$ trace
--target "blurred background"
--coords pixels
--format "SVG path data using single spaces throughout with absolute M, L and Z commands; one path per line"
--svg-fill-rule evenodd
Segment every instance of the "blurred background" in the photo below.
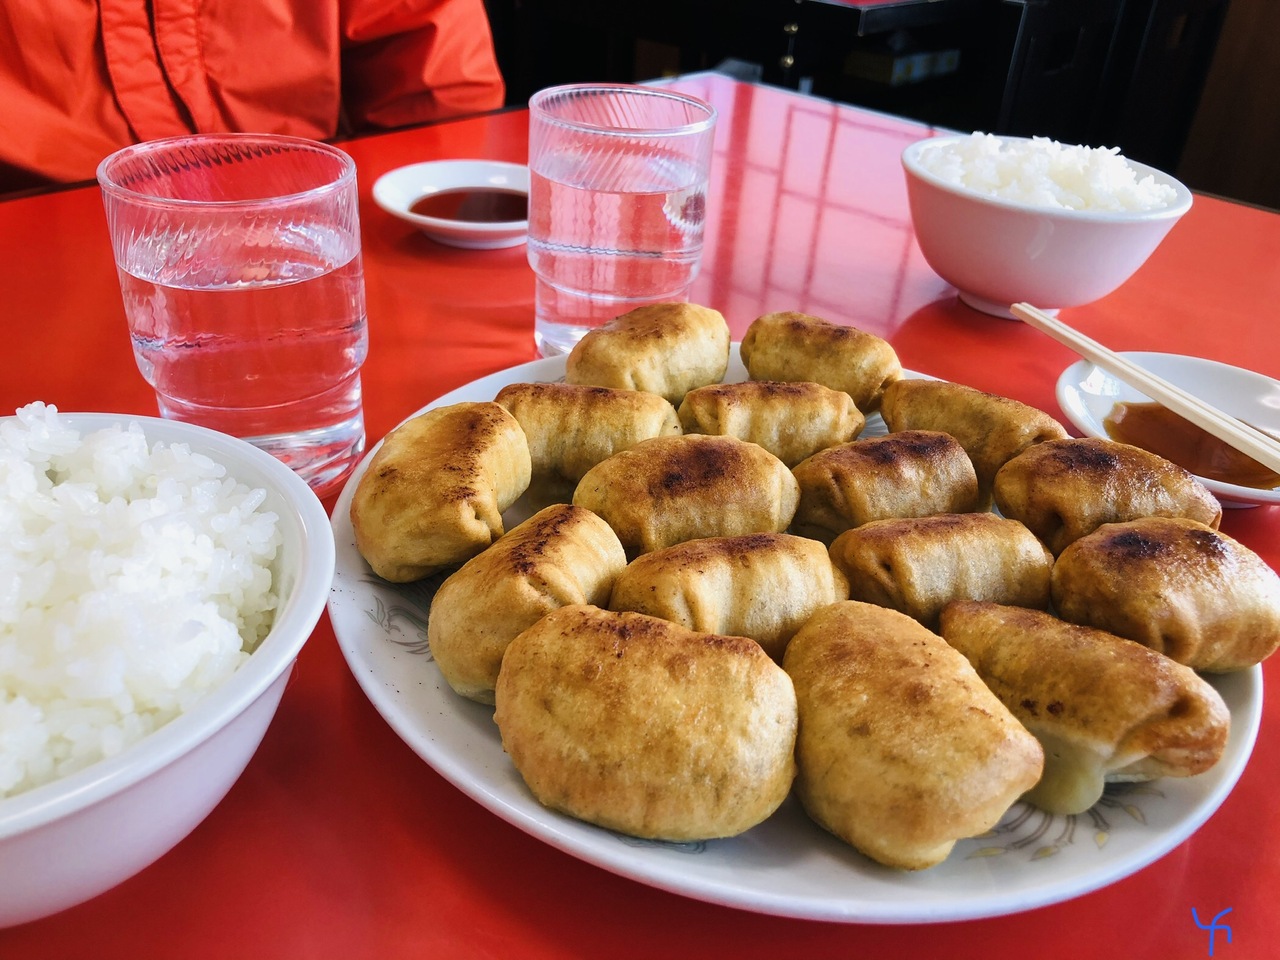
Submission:
M 1172 172 L 1195 190 L 1280 210 L 1280 60 L 1273 41 L 1280 33 L 1280 0 L 607 0 L 486 0 L 510 105 L 522 105 L 541 86 L 584 80 L 640 81 L 681 73 L 715 70 L 960 130 L 1050 137 L 1065 142 L 1120 148 L 1125 156 Z

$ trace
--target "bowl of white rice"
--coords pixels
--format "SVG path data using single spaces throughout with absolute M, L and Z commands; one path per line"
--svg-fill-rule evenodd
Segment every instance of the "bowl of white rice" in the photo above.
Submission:
M 65 413 L 35 402 L 0 420 L 0 927 L 28 922 L 90 899 L 143 869 L 178 843 L 218 804 L 250 761 L 277 709 L 296 657 L 321 615 L 334 572 L 334 546 L 325 509 L 304 482 L 279 461 L 242 440 L 180 422 L 112 414 Z
M 975 133 L 933 137 L 912 143 L 902 155 L 913 225 L 921 252 L 934 271 L 957 289 L 961 301 L 985 313 L 1010 318 L 1009 305 L 1025 301 L 1049 312 L 1092 302 L 1116 290 L 1144 264 L 1175 224 L 1192 206 L 1192 192 L 1169 174 L 1123 157 L 1117 149 L 1064 144 L 1042 137 L 1021 138 Z

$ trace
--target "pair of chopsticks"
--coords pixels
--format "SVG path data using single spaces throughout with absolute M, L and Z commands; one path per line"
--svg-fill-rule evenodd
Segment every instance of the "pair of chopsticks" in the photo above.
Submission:
M 1010 309 L 1015 316 L 1061 343 L 1155 401 L 1273 471 L 1280 472 L 1280 442 L 1267 434 L 1219 410 L 1196 396 L 1153 374 L 1147 370 L 1027 303 L 1016 303 Z

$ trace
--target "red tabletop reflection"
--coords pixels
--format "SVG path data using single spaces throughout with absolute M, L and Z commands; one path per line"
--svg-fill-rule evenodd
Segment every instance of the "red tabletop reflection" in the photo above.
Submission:
M 1227 959 L 1273 956 L 1280 924 L 1272 893 L 1280 883 L 1280 823 L 1268 814 L 1280 784 L 1275 743 L 1280 717 L 1267 705 L 1253 758 L 1233 794 L 1191 839 L 1138 873 L 1071 901 L 1006 917 L 935 925 L 875 926 L 815 922 L 760 915 L 683 898 L 613 875 L 544 845 L 470 801 L 413 754 L 377 714 L 352 678 L 326 617 L 309 640 L 267 739 L 243 776 L 215 812 L 168 856 L 107 894 L 51 918 L 0 932 L 1 958 L 274 957 L 820 957 L 1208 957 L 1210 936 L 1196 925 L 1230 908 L 1231 941 L 1218 932 L 1213 955 Z M 925 264 L 913 239 L 898 156 L 905 145 L 930 131 L 914 123 L 711 74 L 674 81 L 720 110 L 705 261 L 692 298 L 724 312 L 737 339 L 756 315 L 797 309 L 887 336 L 909 368 L 1023 400 L 1058 415 L 1055 380 L 1075 356 L 1023 324 L 974 313 Z M 346 146 L 360 169 L 371 350 L 363 375 L 371 440 L 438 395 L 480 376 L 533 358 L 533 280 L 522 248 L 482 252 L 441 247 L 373 205 L 369 190 L 377 176 L 400 165 L 431 159 L 477 157 L 524 162 L 527 115 L 513 111 L 351 141 Z M 38 398 L 65 409 L 155 414 L 154 400 L 132 361 L 98 190 L 91 186 L 0 203 L 0 298 L 7 321 L 0 403 L 7 411 Z M 1131 282 L 1096 304 L 1063 312 L 1064 319 L 1112 347 L 1196 354 L 1280 377 L 1280 347 L 1267 325 L 1280 295 L 1280 215 L 1203 196 Z M 1280 560 L 1280 509 L 1228 510 L 1222 528 L 1276 565 Z

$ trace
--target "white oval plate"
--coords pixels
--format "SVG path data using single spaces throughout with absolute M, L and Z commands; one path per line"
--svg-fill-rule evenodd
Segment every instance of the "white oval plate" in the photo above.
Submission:
M 473 249 L 494 249 L 515 246 L 526 241 L 527 220 L 500 222 L 472 222 L 424 216 L 410 212 L 410 206 L 427 195 L 451 189 L 495 187 L 521 191 L 527 195 L 529 188 L 529 170 L 525 165 L 489 160 L 444 160 L 425 162 L 398 168 L 385 174 L 376 181 L 372 190 L 373 199 L 385 211 L 416 226 L 435 241 L 451 246 Z
M 339 645 L 357 682 L 396 734 L 441 775 L 494 814 L 560 850 L 622 876 L 695 899 L 773 915 L 844 922 L 925 923 L 989 917 L 1023 911 L 1075 897 L 1117 881 L 1166 854 L 1193 833 L 1220 805 L 1237 781 L 1252 751 L 1261 715 L 1261 668 L 1211 679 L 1233 714 L 1225 756 L 1212 770 L 1195 778 L 1113 788 L 1088 814 L 1055 818 L 1019 802 L 990 835 L 960 842 L 946 862 L 915 874 L 881 867 L 813 824 L 793 797 L 765 822 L 736 838 L 699 843 L 667 843 L 640 840 L 605 830 L 545 808 L 533 798 L 503 751 L 491 708 L 454 695 L 431 659 L 425 633 L 431 595 L 439 580 L 396 586 L 375 577 L 356 549 L 348 513 L 354 489 L 369 461 L 368 455 L 348 482 L 332 513 L 339 562 L 328 608 Z M 507 383 L 563 379 L 565 356 L 531 362 L 479 379 L 438 399 L 423 409 L 465 401 L 490 400 Z M 746 379 L 735 345 L 727 380 Z M 874 414 L 862 436 L 884 434 L 883 420 Z
M 1258 373 L 1219 362 L 1191 356 L 1152 352 L 1125 352 L 1121 354 L 1153 373 L 1192 393 L 1229 414 L 1273 433 L 1280 433 L 1280 382 Z M 1057 382 L 1057 400 L 1067 418 L 1087 436 L 1107 438 L 1103 421 L 1117 402 L 1141 402 L 1149 398 L 1090 361 L 1081 360 L 1066 368 Z M 1200 481 L 1227 507 L 1244 507 L 1280 503 L 1280 488 L 1256 489 L 1200 477 Z

